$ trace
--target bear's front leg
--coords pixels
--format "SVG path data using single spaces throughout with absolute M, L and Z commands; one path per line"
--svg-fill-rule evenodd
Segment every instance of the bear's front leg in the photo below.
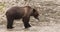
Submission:
M 31 26 L 29 23 L 30 17 L 25 17 L 21 20 L 23 20 L 24 26 L 26 28 L 32 27 Z
M 12 29 L 13 27 L 13 20 L 15 20 L 11 17 L 7 17 L 7 29 Z

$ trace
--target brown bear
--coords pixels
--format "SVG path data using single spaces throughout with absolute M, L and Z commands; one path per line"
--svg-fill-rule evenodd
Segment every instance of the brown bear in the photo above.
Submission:
M 7 10 L 6 14 L 7 22 L 7 29 L 12 29 L 13 27 L 13 21 L 17 19 L 22 19 L 23 23 L 25 28 L 28 28 L 32 26 L 29 24 L 30 16 L 32 16 L 37 19 L 39 20 L 38 15 L 39 17 L 39 12 L 38 14 L 37 10 L 34 10 L 36 9 L 29 7 L 31 6 L 18 7 L 20 6 L 15 6 Z

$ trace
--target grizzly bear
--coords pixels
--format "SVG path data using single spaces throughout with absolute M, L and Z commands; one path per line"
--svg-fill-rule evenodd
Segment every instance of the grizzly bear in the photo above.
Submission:
M 15 6 L 7 10 L 6 14 L 7 22 L 7 29 L 12 29 L 13 27 L 13 21 L 17 19 L 22 19 L 23 23 L 25 28 L 28 28 L 32 26 L 29 24 L 30 16 L 32 16 L 37 19 L 39 20 L 38 15 L 39 17 L 39 12 L 38 14 L 37 10 L 34 10 L 36 9 L 29 7 L 31 6 L 18 7 L 20 6 Z

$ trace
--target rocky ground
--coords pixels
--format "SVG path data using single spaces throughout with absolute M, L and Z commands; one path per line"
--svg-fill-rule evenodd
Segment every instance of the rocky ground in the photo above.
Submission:
M 24 29 L 23 24 L 24 23 L 17 21 L 19 22 L 15 22 L 14 27 L 16 28 L 11 29 L 7 30 L 9 29 L 6 29 L 6 25 L 0 25 L 0 32 L 60 32 L 60 23 L 59 22 L 55 23 L 57 22 L 49 22 L 51 23 L 47 22 L 31 22 L 29 23 L 33 26 L 27 29 Z
M 0 32 L 60 32 L 59 29 L 60 31 L 60 0 L 0 0 Z M 14 27 L 16 28 L 9 30 L 7 30 L 6 27 L 6 22 L 7 22 L 6 18 L 5 13 L 7 10 L 8 9 L 13 6 L 18 6 L 22 7 L 23 6 L 28 6 L 26 5 L 33 7 L 31 8 L 35 8 L 39 13 L 40 14 L 39 17 L 40 20 L 38 21 L 32 17 L 31 16 L 30 23 L 30 24 L 33 26 L 27 29 L 24 29 L 24 28 L 23 24 L 21 20 L 15 20 L 14 23 Z

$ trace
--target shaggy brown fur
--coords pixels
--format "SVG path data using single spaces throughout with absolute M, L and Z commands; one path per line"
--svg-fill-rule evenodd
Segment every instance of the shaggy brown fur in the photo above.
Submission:
M 24 23 L 24 27 L 27 28 L 31 27 L 30 23 L 29 25 L 30 16 L 32 16 L 36 18 L 37 19 L 38 19 L 38 15 L 39 15 L 37 11 L 29 6 L 21 7 L 16 6 L 14 7 L 13 7 L 7 10 L 6 14 L 7 20 L 7 29 L 12 29 L 13 27 L 13 21 L 16 19 L 22 19 L 23 23 Z

